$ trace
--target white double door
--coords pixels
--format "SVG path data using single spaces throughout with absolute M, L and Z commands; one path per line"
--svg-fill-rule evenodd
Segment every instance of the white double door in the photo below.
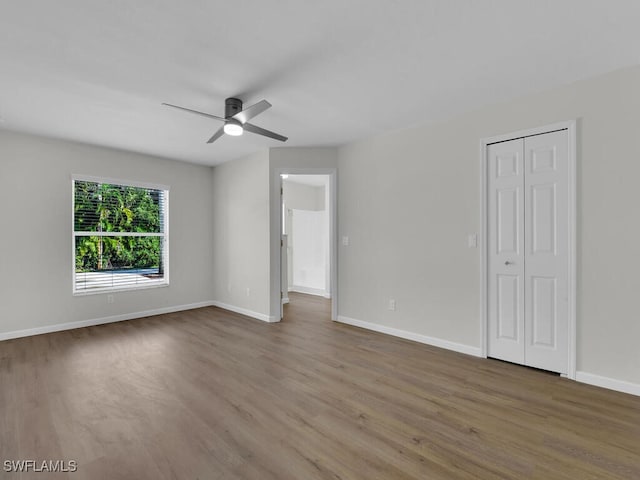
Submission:
M 525 365 L 561 373 L 568 373 L 569 263 L 569 209 L 568 135 L 566 130 L 554 132 L 487 145 L 488 200 L 488 356 Z

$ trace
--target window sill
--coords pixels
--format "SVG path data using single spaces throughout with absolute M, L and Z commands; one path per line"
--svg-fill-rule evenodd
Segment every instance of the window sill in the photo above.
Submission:
M 151 289 L 167 287 L 169 286 L 169 282 L 162 282 L 162 283 L 142 285 L 138 286 L 109 287 L 107 288 L 98 288 L 82 290 L 77 290 L 73 291 L 73 296 L 85 296 L 97 294 L 104 294 L 125 292 Z

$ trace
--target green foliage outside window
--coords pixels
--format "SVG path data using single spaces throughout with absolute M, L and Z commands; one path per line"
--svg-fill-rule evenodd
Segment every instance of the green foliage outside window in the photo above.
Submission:
M 74 232 L 102 232 L 101 236 L 75 236 L 75 260 L 76 272 L 139 268 L 155 268 L 159 274 L 163 273 L 162 258 L 163 238 L 159 236 L 131 236 L 126 233 L 163 233 L 163 191 L 137 187 L 82 181 L 75 181 L 74 219 Z M 113 231 L 113 235 L 103 235 Z

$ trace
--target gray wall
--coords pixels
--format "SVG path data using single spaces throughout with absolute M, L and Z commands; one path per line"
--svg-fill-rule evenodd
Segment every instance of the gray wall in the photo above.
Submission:
M 640 385 L 640 330 L 636 301 L 640 286 L 640 258 L 633 243 L 640 233 L 637 207 L 640 203 L 640 144 L 637 139 L 640 122 L 640 68 L 635 67 L 467 114 L 441 124 L 392 132 L 343 147 L 339 151 L 339 233 L 351 237 L 351 246 L 339 248 L 339 271 L 340 315 L 479 348 L 480 344 L 480 249 L 467 248 L 467 234 L 481 231 L 479 139 L 578 117 L 578 279 L 577 370 Z M 398 299 L 396 312 L 386 310 L 388 298 Z
M 214 167 L 212 175 L 212 214 L 208 216 L 213 219 L 215 240 L 213 244 L 213 299 L 220 304 L 265 319 L 269 319 L 270 303 L 270 257 L 269 222 L 269 151 L 264 151 Z
M 15 133 L 0 130 L 0 207 L 2 222 L 0 238 L 0 334 L 10 332 L 73 322 L 104 318 L 211 301 L 211 269 L 201 267 L 212 264 L 213 223 L 210 215 L 211 195 L 210 168 L 126 152 Z M 72 174 L 81 174 L 168 185 L 170 189 L 170 287 L 114 293 L 114 304 L 107 304 L 106 294 L 72 296 Z

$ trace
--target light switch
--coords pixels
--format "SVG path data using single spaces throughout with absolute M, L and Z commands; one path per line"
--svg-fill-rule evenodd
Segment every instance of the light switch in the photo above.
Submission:
M 395 311 L 396 309 L 396 300 L 394 299 L 389 299 L 388 306 L 388 310 L 391 311 Z
M 468 247 L 471 248 L 476 248 L 477 246 L 477 234 L 473 233 L 475 234 L 472 234 L 468 235 Z
M 342 239 L 342 245 L 345 246 L 349 246 L 349 243 L 350 241 L 348 236 L 343 236 Z

